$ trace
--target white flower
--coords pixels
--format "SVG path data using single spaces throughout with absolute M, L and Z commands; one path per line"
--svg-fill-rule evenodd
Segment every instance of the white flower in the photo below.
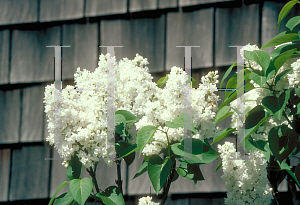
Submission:
M 60 98 L 60 92 L 54 88 L 54 84 L 45 88 L 45 96 L 44 100 L 45 106 L 45 111 L 48 117 L 48 126 L 49 136 L 47 139 L 51 145 L 54 145 L 60 155 L 64 160 L 63 164 L 68 167 L 68 161 L 75 153 L 85 167 L 91 167 L 102 158 L 108 165 L 112 164 L 114 157 L 115 159 L 114 139 L 107 139 L 106 125 L 107 121 L 106 116 L 106 106 L 107 95 L 106 91 L 107 81 L 107 59 L 110 59 L 110 55 L 100 55 L 98 66 L 93 73 L 84 69 L 82 72 L 79 67 L 74 75 L 75 87 L 69 86 L 62 90 Z M 151 101 L 158 88 L 152 81 L 153 77 L 150 74 L 147 67 L 148 61 L 137 54 L 134 60 L 123 59 L 118 64 L 113 56 L 113 60 L 115 67 L 115 75 L 114 106 L 115 110 L 128 110 L 140 118 L 145 115 L 145 106 L 144 102 Z M 136 133 L 135 128 L 129 125 L 130 135 L 129 141 L 135 141 Z M 55 119 L 55 110 L 61 110 L 61 115 Z M 58 96 L 54 98 L 54 92 Z
M 146 196 L 148 197 L 143 197 L 139 199 L 139 204 L 137 205 L 159 205 L 159 203 L 152 202 L 152 197 Z
M 230 110 L 234 112 L 231 121 L 231 127 L 235 127 L 239 130 L 243 128 L 244 114 L 247 116 L 247 113 L 257 105 L 262 105 L 262 99 L 268 96 L 273 96 L 273 94 L 269 89 L 265 89 L 269 86 L 265 83 L 260 89 L 260 86 L 251 80 L 250 82 L 254 85 L 255 89 L 251 90 L 242 97 L 230 103 L 230 106 L 235 109 Z M 286 61 L 280 68 L 277 73 L 277 75 L 283 71 L 292 67 L 293 70 L 279 81 L 274 88 L 276 97 L 278 97 L 286 90 L 291 88 L 295 88 L 296 95 L 300 96 L 300 85 L 295 85 L 299 83 L 300 75 L 300 59 L 295 58 L 291 58 Z M 267 141 L 269 132 L 272 127 L 277 126 L 284 124 L 288 125 L 287 121 L 284 118 L 280 120 L 269 118 L 251 135 L 254 140 L 262 140 Z M 242 57 L 245 61 L 244 54 L 244 50 L 250 51 L 259 50 L 258 46 L 249 44 L 244 46 L 240 51 Z M 249 61 L 250 65 L 246 60 L 246 65 L 250 66 L 256 70 L 263 70 L 257 63 L 253 61 Z M 266 82 L 271 85 L 274 83 L 274 76 Z M 237 101 L 240 102 L 237 106 Z M 241 101 L 245 99 L 245 102 Z M 285 44 L 281 44 L 280 46 Z
M 213 93 L 217 90 L 216 85 L 218 77 L 217 72 L 210 72 L 205 76 L 202 77 L 201 82 L 198 89 L 192 89 L 190 102 L 191 104 L 191 115 L 195 127 L 199 130 L 199 134 L 190 136 L 184 136 L 184 128 L 168 128 L 164 125 L 165 121 L 170 121 L 184 113 L 186 103 L 185 98 L 187 75 L 181 68 L 176 67 L 172 67 L 165 86 L 164 89 L 159 89 L 155 94 L 156 100 L 152 101 L 146 102 L 145 116 L 140 121 L 135 124 L 137 129 L 147 125 L 160 126 L 159 128 L 164 131 L 164 132 L 157 130 L 153 137 L 156 141 L 153 142 L 146 145 L 142 152 L 145 155 L 159 154 L 162 150 L 162 149 L 167 147 L 168 141 L 165 132 L 167 133 L 170 143 L 177 142 L 186 137 L 191 137 L 204 140 L 215 137 L 218 133 L 218 129 L 213 121 L 215 115 L 217 110 L 217 103 L 219 100 L 219 96 Z
M 218 150 L 221 154 L 222 162 L 222 168 L 224 173 L 221 177 L 225 182 L 225 187 L 227 190 L 227 197 L 225 200 L 225 204 L 232 205 L 248 204 L 259 205 L 269 205 L 271 201 L 272 197 L 272 190 L 268 184 L 266 167 L 267 165 L 267 160 L 263 159 L 264 155 L 259 152 L 250 152 L 249 160 L 237 159 L 240 157 L 240 153 L 235 150 L 233 143 L 226 142 L 222 145 L 218 144 Z

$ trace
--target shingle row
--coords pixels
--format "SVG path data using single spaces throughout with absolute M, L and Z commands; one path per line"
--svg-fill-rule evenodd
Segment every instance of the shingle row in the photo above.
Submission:
M 128 12 L 137 12 L 169 8 L 173 8 L 191 6 L 231 1 L 234 2 L 234 0 L 157 0 L 100 0 L 102 1 L 94 0 L 21 0 L 23 1 L 16 0 L 2 0 L 0 10 L 0 25 L 6 25 L 30 23 L 43 22 L 57 21 L 79 19 L 86 17 L 92 17 L 119 14 L 124 14 Z
M 150 18 L 118 19 L 109 19 L 93 22 L 66 24 L 59 26 L 49 26 L 44 28 L 23 30 L 17 29 L 0 31 L 1 59 L 0 84 L 10 84 L 54 81 L 54 48 L 46 48 L 50 45 L 71 45 L 71 48 L 62 48 L 63 79 L 72 79 L 77 67 L 86 68 L 92 72 L 97 66 L 98 52 L 107 53 L 106 48 L 98 48 L 99 45 L 103 46 L 114 45 L 124 47 L 115 49 L 117 60 L 126 57 L 132 60 L 137 52 L 148 59 L 150 63 L 149 67 L 151 72 L 169 71 L 173 65 L 183 67 L 184 59 L 184 49 L 175 46 L 200 46 L 200 48 L 192 48 L 193 68 L 200 68 L 230 65 L 236 60 L 236 49 L 228 47 L 231 45 L 260 44 L 260 35 L 259 4 L 252 4 L 234 8 L 206 8 L 188 12 L 171 12 Z M 281 4 L 267 3 L 263 8 L 261 35 L 263 42 L 275 35 L 276 23 L 274 19 L 278 10 L 274 14 L 274 9 L 283 5 Z

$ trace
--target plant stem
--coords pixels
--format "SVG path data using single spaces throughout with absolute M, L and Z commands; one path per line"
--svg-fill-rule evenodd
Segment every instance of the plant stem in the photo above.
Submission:
M 275 190 L 273 186 L 270 182 L 268 178 L 269 185 L 271 186 L 273 194 L 273 196 L 275 200 L 277 205 L 279 205 L 278 198 L 277 200 L 278 191 L 276 187 Z
M 117 184 L 120 190 L 122 195 L 123 195 L 122 185 L 121 174 L 121 160 L 116 160 L 117 170 L 117 174 L 118 180 L 116 180 L 116 184 Z
M 92 195 L 88 196 L 90 197 L 101 203 L 103 205 L 105 205 L 100 198 Z
M 99 194 L 100 190 L 98 186 L 97 179 L 96 181 L 95 173 L 94 173 L 92 168 L 90 166 L 90 169 L 87 169 L 87 171 L 92 178 L 97 194 L 98 192 Z
M 162 200 L 160 204 L 160 205 L 164 205 L 166 200 L 168 196 L 169 191 L 171 183 L 173 178 L 174 172 L 175 171 L 171 170 L 170 175 L 170 177 L 168 179 L 167 185 L 168 186 L 164 187 L 162 196 Z
M 168 179 L 166 187 L 164 187 L 162 196 L 162 200 L 160 204 L 160 205 L 164 205 L 166 200 L 168 196 L 169 191 L 171 183 L 174 177 L 176 164 L 175 157 L 173 157 L 171 158 L 172 162 L 172 166 Z
M 122 196 L 123 196 L 122 182 L 121 175 L 121 159 L 117 159 L 119 160 L 115 160 L 115 162 L 117 166 L 117 176 L 118 180 L 117 178 L 116 183 L 121 192 Z M 115 133 L 115 143 L 118 143 L 119 142 L 121 138 L 119 134 L 117 133 Z M 116 157 L 118 158 L 118 153 Z

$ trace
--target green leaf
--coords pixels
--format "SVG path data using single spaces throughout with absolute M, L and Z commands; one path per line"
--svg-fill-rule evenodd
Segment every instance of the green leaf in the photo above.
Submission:
M 80 205 L 84 205 L 84 204 L 92 191 L 93 187 L 93 183 L 88 177 L 81 179 L 74 179 L 70 182 L 69 189 L 70 192 L 74 200 Z
M 165 83 L 166 85 L 166 83 L 168 79 L 168 75 L 170 74 L 167 74 L 167 75 L 159 79 L 157 83 L 157 85 L 160 89 Z
M 126 110 L 119 110 L 115 112 L 115 114 L 119 114 L 123 115 L 126 119 L 126 124 L 128 124 L 136 122 L 140 119 L 139 118 L 135 116 L 135 115 L 130 112 Z
M 291 0 L 293 1 L 289 1 L 288 4 L 287 2 L 280 12 L 278 18 L 277 27 L 278 25 L 278 32 L 280 27 L 281 22 L 285 16 L 286 17 L 288 15 L 292 8 L 298 1 L 296 0 Z
M 126 130 L 125 132 L 126 126 L 126 119 L 123 115 L 119 114 L 115 114 L 115 121 L 116 125 L 115 128 L 115 132 L 123 136 L 126 136 Z
M 198 139 L 190 138 L 184 138 L 184 139 L 179 142 L 181 143 L 176 143 L 172 145 L 171 144 L 171 148 L 174 153 L 175 154 L 183 158 L 190 158 L 191 160 L 195 159 L 196 160 L 202 160 L 202 154 L 201 156 L 203 149 L 203 144 L 204 142 Z M 191 146 L 191 147 L 189 146 L 190 144 Z M 186 147 L 185 145 L 186 142 Z
M 183 177 L 184 177 L 191 180 L 204 180 L 204 178 L 199 167 L 199 165 L 193 164 L 189 164 L 185 162 L 181 162 L 180 166 L 177 169 L 177 173 Z
M 73 203 L 73 199 L 70 193 L 68 192 L 66 193 L 65 193 L 61 195 L 56 199 L 55 198 L 54 205 L 67 205 L 71 204 L 72 201 Z
M 235 62 L 235 63 L 231 65 L 225 73 L 222 79 L 220 84 L 220 88 L 222 88 L 223 83 L 225 79 L 229 76 L 233 68 L 237 66 L 237 62 Z
M 255 70 L 253 71 L 252 71 L 249 77 L 252 80 L 261 87 L 263 87 L 264 83 L 267 82 L 267 78 L 264 75 L 263 71 Z
M 192 88 L 197 88 L 197 84 L 196 81 L 192 76 Z
M 276 74 L 277 72 L 280 68 L 293 54 L 297 49 L 295 48 L 291 50 L 289 50 L 279 55 L 272 60 L 273 63 L 276 69 Z
M 298 33 L 289 33 L 282 35 L 278 35 L 269 41 L 265 44 L 263 45 L 261 49 L 265 49 L 267 48 L 276 46 L 284 43 L 296 41 L 299 41 L 300 39 L 298 35 Z
M 233 112 L 229 112 L 230 108 L 230 106 L 225 106 L 219 110 L 214 119 L 214 122 L 217 123 L 220 121 L 233 114 Z
M 250 110 L 245 122 L 245 140 L 254 132 L 255 132 L 262 123 L 270 117 L 268 116 L 267 116 L 262 106 L 260 105 L 259 105 Z
M 292 44 L 287 44 L 281 45 L 271 52 L 270 54 L 273 60 L 275 58 L 282 53 L 284 53 L 285 52 L 296 48 L 296 50 L 299 50 L 300 49 L 300 45 L 296 43 L 290 43 Z
M 101 193 L 97 193 L 96 196 L 100 198 L 103 202 L 104 204 L 109 205 L 125 205 L 124 199 L 121 193 L 121 192 L 118 187 L 114 186 L 110 186 Z
M 232 94 L 237 88 L 239 89 L 243 86 L 249 83 L 250 81 L 249 76 L 251 72 L 247 69 L 243 69 L 239 71 L 238 75 L 236 74 L 235 74 L 229 79 L 227 83 L 226 88 L 228 90 L 233 89 L 230 91 L 225 91 L 225 98 L 226 98 Z M 237 81 L 238 77 L 240 81 L 238 83 Z M 244 80 L 240 80 L 240 78 L 242 79 Z
M 198 154 L 193 156 L 194 155 L 190 156 L 188 155 L 189 158 L 191 158 L 195 157 L 194 159 L 185 159 L 183 160 L 190 164 L 205 164 L 209 163 L 213 161 L 217 158 L 219 157 L 220 153 L 219 153 L 212 148 L 207 141 L 205 142 L 203 142 L 203 147 L 202 154 Z M 200 146 L 195 146 L 195 148 L 199 147 Z M 185 153 L 186 156 L 189 153 Z
M 122 154 L 120 154 L 118 159 L 120 159 L 129 155 L 133 153 L 138 149 L 137 144 L 134 144 L 128 147 L 123 151 L 120 153 Z
M 292 177 L 296 182 L 298 187 L 300 188 L 300 186 L 299 182 L 296 177 L 295 174 L 296 173 L 294 173 L 290 170 L 285 170 L 291 175 L 289 176 L 293 176 Z
M 269 133 L 268 138 L 270 148 L 273 154 L 278 160 L 280 163 L 292 153 L 297 144 L 298 139 L 298 135 L 295 131 L 290 129 L 285 125 L 283 123 L 283 125 L 275 127 L 272 128 Z M 284 147 L 282 152 L 282 144 L 285 144 L 285 149 Z M 287 142 L 283 142 L 282 139 L 287 140 Z
M 279 81 L 285 76 L 293 70 L 292 68 L 289 68 L 285 70 L 278 74 L 275 79 L 275 83 L 276 85 L 278 81 Z
M 279 151 L 280 153 L 279 142 L 279 137 L 278 132 L 280 128 L 279 126 L 275 126 L 277 127 L 273 127 L 270 131 L 268 135 L 268 140 L 270 148 L 273 154 L 280 162 L 281 163 L 283 159 L 281 160 L 280 161 L 280 156 Z
M 148 161 L 144 161 L 139 169 L 133 178 L 133 179 L 138 177 L 147 171 Z
M 291 30 L 293 30 L 300 22 L 300 16 L 296 16 L 290 19 L 289 20 L 286 24 L 286 27 L 290 29 Z
M 193 121 L 191 116 L 185 113 L 182 114 L 174 119 L 173 120 L 172 122 L 168 121 L 165 122 L 165 124 L 167 127 L 174 128 L 184 127 L 186 123 L 187 127 L 187 129 L 192 131 L 197 134 L 198 132 L 194 127 Z
M 172 164 L 172 162 L 170 158 L 166 158 L 165 160 L 161 159 L 158 155 L 153 155 L 149 158 L 148 169 L 148 175 L 151 182 L 155 190 L 157 195 L 158 195 L 158 193 L 161 189 L 167 180 L 171 170 Z
M 228 81 L 226 85 L 225 98 L 229 98 L 227 97 L 231 95 L 229 94 L 232 94 L 237 88 L 237 76 L 235 73 Z M 230 90 L 231 89 L 233 90 Z M 231 91 L 228 91 L 229 90 Z
M 233 132 L 236 131 L 236 128 L 227 128 L 223 129 L 224 130 L 218 132 L 218 136 L 217 136 L 213 139 L 213 143 L 211 144 L 215 143 L 224 138 Z
M 300 103 L 298 103 L 297 106 L 297 110 L 296 114 L 300 114 Z
M 71 182 L 64 181 L 59 187 L 56 191 L 54 195 L 52 197 L 48 205 L 52 205 L 53 202 L 56 196 L 61 189 L 66 185 L 70 183 Z
M 145 126 L 143 127 L 138 131 L 136 140 L 137 142 L 137 146 L 139 150 L 141 156 L 142 151 L 146 145 L 146 144 L 150 142 L 156 131 L 158 127 L 159 126 L 155 127 L 150 125 L 149 126 Z
M 218 110 L 219 110 L 230 103 L 231 102 L 235 100 L 236 98 L 237 100 L 237 92 L 241 93 L 240 92 L 242 91 L 240 90 L 244 90 L 244 91 L 244 93 L 246 93 L 253 89 L 254 89 L 254 87 L 252 83 L 248 83 L 246 84 L 245 85 L 245 90 L 244 89 L 244 88 L 244 86 L 239 88 L 238 91 L 233 91 L 235 92 L 231 93 L 229 97 L 225 99 L 223 103 L 220 106 Z
M 281 162 L 281 164 L 277 159 L 276 161 L 280 167 L 280 170 L 291 170 L 290 166 L 285 162 Z
M 277 119 L 281 120 L 281 117 L 284 109 L 287 103 L 290 96 L 290 90 L 288 90 L 284 92 L 278 97 L 280 98 L 277 98 L 273 96 L 268 96 L 262 99 L 262 104 L 265 109 L 270 113 L 274 115 Z
M 219 163 L 215 171 L 215 173 L 222 168 L 222 158 L 219 162 Z
M 300 163 L 296 166 L 295 171 L 295 177 L 299 183 L 300 179 Z
M 256 50 L 252 51 L 245 51 L 245 58 L 249 60 L 252 60 L 258 63 L 262 68 L 265 74 L 268 67 L 269 67 L 270 61 L 270 56 L 267 52 L 259 50 Z
M 205 164 L 209 163 L 211 162 L 218 158 L 220 155 L 220 153 L 215 150 L 211 147 L 207 141 L 205 143 L 204 141 L 203 147 L 202 160 L 196 163 Z M 191 163 L 191 161 L 187 160 L 187 162 Z M 193 160 L 192 163 L 194 162 Z
M 262 151 L 266 151 L 265 148 L 265 147 L 267 143 L 266 141 L 261 140 L 257 140 L 255 141 L 251 138 L 249 138 L 248 141 L 256 148 Z
M 121 155 L 124 151 L 125 150 L 130 147 L 131 147 L 131 145 L 125 142 L 118 142 L 120 143 L 116 143 L 115 148 L 118 155 Z M 135 152 L 132 152 L 132 153 L 124 157 L 123 157 L 128 167 L 134 160 L 135 158 Z
M 76 154 L 75 156 L 72 156 L 70 162 L 69 160 L 69 165 L 67 169 L 67 176 L 69 180 L 75 179 L 79 179 L 81 175 L 81 172 L 82 164 L 79 160 L 79 159 Z

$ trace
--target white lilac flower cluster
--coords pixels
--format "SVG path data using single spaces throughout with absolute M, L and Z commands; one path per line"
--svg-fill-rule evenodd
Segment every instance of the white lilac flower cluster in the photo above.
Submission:
M 145 102 L 145 116 L 138 122 L 136 124 L 137 129 L 147 125 L 160 126 L 153 137 L 155 141 L 146 145 L 142 152 L 143 154 L 147 156 L 160 153 L 162 149 L 167 147 L 168 141 L 165 132 L 167 132 L 168 138 L 170 143 L 177 142 L 186 137 L 191 137 L 199 139 L 206 139 L 215 137 L 218 132 L 218 128 L 213 120 L 217 110 L 217 103 L 219 100 L 219 96 L 213 93 L 217 90 L 216 84 L 218 83 L 217 77 L 218 78 L 217 71 L 208 73 L 207 75 L 202 77 L 201 82 L 198 89 L 192 89 L 191 98 L 191 115 L 194 125 L 199 132 L 199 134 L 194 135 L 184 136 L 184 128 L 169 128 L 164 125 L 165 121 L 170 121 L 184 113 L 185 107 L 185 92 L 187 80 L 187 75 L 183 69 L 176 67 L 172 67 L 165 86 L 163 89 L 159 89 L 157 93 L 155 93 L 155 100 L 151 102 Z
M 243 110 L 245 107 L 245 114 L 256 106 L 262 104 L 262 99 L 268 96 L 273 96 L 270 90 L 264 88 L 260 88 L 258 84 L 251 80 L 250 82 L 254 85 L 255 88 L 244 95 L 245 102 L 239 100 L 240 103 L 237 107 L 237 99 L 230 103 L 230 106 L 236 108 L 231 110 L 235 112 L 232 116 L 231 127 L 237 127 L 238 130 L 242 129 L 244 123 L 237 123 L 244 121 L 244 115 Z M 275 87 L 277 97 L 287 89 L 295 87 L 296 95 L 300 97 L 300 85 L 295 84 L 299 84 L 300 74 L 300 59 L 296 58 L 292 58 L 287 60 L 278 71 L 278 74 L 285 70 L 292 67 L 294 69 L 290 73 L 285 76 L 279 81 L 277 83 Z M 272 127 L 277 126 L 284 124 L 288 125 L 291 128 L 287 121 L 284 118 L 281 120 L 269 118 L 251 135 L 254 140 L 267 140 L 269 131 Z M 251 66 L 252 69 L 261 71 L 262 69 L 260 65 L 254 61 L 250 60 L 249 61 L 244 58 L 244 51 L 250 51 L 259 50 L 258 46 L 248 44 L 241 49 L 240 52 L 243 60 L 245 60 L 245 66 Z M 267 81 L 270 85 L 273 83 L 274 77 L 273 77 Z M 262 87 L 268 87 L 266 83 Z M 289 116 L 290 120 L 292 120 L 292 116 Z M 275 46 L 277 47 L 281 45 Z
M 60 155 L 64 160 L 63 164 L 68 167 L 68 159 L 76 154 L 84 166 L 88 167 L 92 166 L 102 158 L 107 164 L 111 164 L 115 154 L 113 142 L 107 144 L 107 131 L 106 108 L 107 95 L 106 91 L 107 81 L 107 67 L 110 56 L 109 55 L 100 55 L 98 66 L 94 72 L 90 72 L 86 70 L 80 71 L 80 69 L 74 74 L 75 86 L 68 86 L 62 90 L 62 94 L 61 98 L 54 98 L 54 92 L 58 97 L 61 91 L 55 90 L 54 85 L 47 86 L 45 90 L 45 111 L 48 117 L 48 126 L 49 136 L 47 139 L 51 145 L 54 145 Z M 151 125 L 155 126 L 160 125 L 162 130 L 167 131 L 170 142 L 176 142 L 184 138 L 184 128 L 172 128 L 168 129 L 164 125 L 165 121 L 170 121 L 184 113 L 185 105 L 185 98 L 187 75 L 181 68 L 175 67 L 171 68 L 171 72 L 168 76 L 168 80 L 164 89 L 159 88 L 152 80 L 153 78 L 148 71 L 147 65 L 148 63 L 147 59 L 137 55 L 133 61 L 126 58 L 117 63 L 114 57 L 115 73 L 114 106 L 115 110 L 128 110 L 141 119 L 136 123 L 127 127 L 129 135 L 127 139 L 130 143 L 134 143 L 138 130 L 147 125 Z M 203 76 L 197 90 L 193 89 L 191 95 L 191 108 L 192 118 L 195 126 L 200 133 L 191 137 L 202 139 L 215 137 L 219 131 L 213 120 L 217 110 L 217 103 L 220 97 L 213 92 L 217 90 L 218 78 L 217 71 L 214 72 L 209 72 L 207 76 Z M 146 155 L 158 154 L 164 148 L 167 143 L 167 138 L 165 133 L 157 131 L 154 136 L 155 142 L 146 145 L 142 153 Z M 61 109 L 61 115 L 59 119 L 55 119 L 55 109 Z
M 159 203 L 156 203 L 152 201 L 152 197 L 146 196 L 148 197 L 143 197 L 139 199 L 139 204 L 137 205 L 159 205 Z
M 54 145 L 60 155 L 64 160 L 63 165 L 68 166 L 68 160 L 76 154 L 85 167 L 91 167 L 102 158 L 110 166 L 115 156 L 114 142 L 107 142 L 107 123 L 106 114 L 107 104 L 106 106 L 107 96 L 106 90 L 107 82 L 107 59 L 111 59 L 108 53 L 107 55 L 100 55 L 98 66 L 92 73 L 85 69 L 82 72 L 79 67 L 74 75 L 75 86 L 68 86 L 62 90 L 60 98 L 60 91 L 55 89 L 53 84 L 46 87 L 44 100 L 45 106 L 45 111 L 48 117 L 48 129 L 49 135 L 46 140 L 52 145 Z M 147 59 L 142 57 L 137 54 L 134 60 L 123 59 L 118 64 L 113 56 L 115 68 L 115 75 L 114 106 L 115 110 L 128 110 L 140 118 L 144 116 L 145 102 L 153 100 L 153 94 L 157 92 L 157 88 L 156 84 L 152 82 L 153 77 L 150 74 L 147 67 L 144 66 L 148 64 Z M 131 125 L 130 128 L 131 137 L 129 141 L 135 142 L 134 135 L 136 131 Z M 61 116 L 55 120 L 55 110 L 61 109 Z M 56 97 L 53 96 L 56 92 Z
M 268 182 L 266 169 L 267 165 L 267 161 L 263 158 L 264 156 L 261 152 L 250 152 L 249 160 L 235 159 L 240 157 L 240 153 L 235 150 L 233 143 L 226 142 L 222 145 L 218 144 L 218 150 L 221 154 L 223 174 L 221 177 L 225 182 L 225 187 L 227 191 L 227 198 L 225 198 L 225 204 L 230 205 L 269 205 L 273 197 L 272 194 L 272 188 L 269 187 Z

